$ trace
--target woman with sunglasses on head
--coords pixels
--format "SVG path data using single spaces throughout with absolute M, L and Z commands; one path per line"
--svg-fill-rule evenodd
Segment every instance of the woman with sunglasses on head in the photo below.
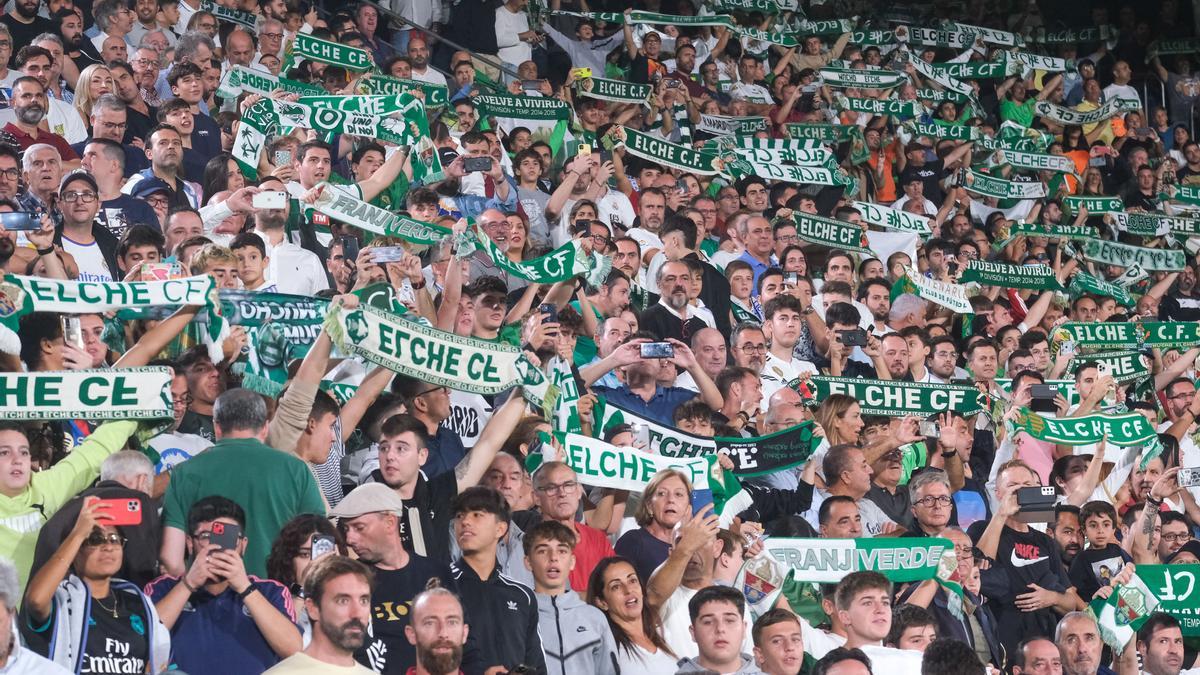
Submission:
M 32 578 L 26 590 L 20 630 L 30 647 L 75 673 L 131 672 L 158 673 L 167 667 L 170 656 L 170 633 L 160 620 L 153 604 L 135 584 L 115 577 L 123 562 L 125 539 L 119 529 L 111 523 L 114 515 L 108 503 L 90 499 L 83 504 L 75 526 L 47 563 Z

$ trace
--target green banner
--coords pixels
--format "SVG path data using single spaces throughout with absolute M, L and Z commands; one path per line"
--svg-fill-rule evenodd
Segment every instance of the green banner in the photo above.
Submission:
M 960 283 L 976 282 L 982 285 L 1040 290 L 1053 290 L 1060 291 L 1065 289 L 1050 266 L 1044 264 L 1028 265 L 1018 265 L 970 259 L 959 278 Z
M 853 164 L 858 165 L 869 160 L 870 154 L 865 141 L 862 128 L 856 125 L 850 125 L 815 123 L 789 123 L 783 126 L 790 139 L 800 140 L 811 139 L 828 143 L 839 144 L 847 141 L 850 145 L 850 159 Z
M 1068 196 L 1063 199 L 1063 207 L 1070 214 L 1078 213 L 1081 209 L 1085 209 L 1091 214 L 1117 213 L 1126 210 L 1122 197 L 1102 196 Z
M 866 256 L 875 256 L 870 249 L 865 230 L 861 226 L 830 218 L 804 213 L 794 213 L 792 219 L 796 223 L 797 235 L 801 240 L 832 249 L 840 249 Z
M 904 275 L 897 279 L 891 290 L 892 301 L 901 294 L 910 293 L 946 308 L 955 313 L 966 315 L 973 314 L 973 309 L 967 297 L 965 288 L 959 284 L 940 281 L 926 277 L 914 268 L 907 268 Z
M 1003 79 L 1019 72 L 1021 66 L 1018 62 L 1005 59 L 1000 61 L 973 61 L 929 64 L 931 69 L 942 76 L 960 80 L 995 79 Z
M 1124 112 L 1141 109 L 1142 105 L 1138 99 L 1126 99 L 1117 97 L 1108 100 L 1098 108 L 1088 111 L 1081 111 L 1061 106 L 1045 101 L 1038 101 L 1034 106 L 1035 115 L 1048 119 L 1060 125 L 1086 125 L 1099 123 Z
M 1126 307 L 1133 307 L 1136 303 L 1125 287 L 1101 279 L 1085 272 L 1080 271 L 1075 274 L 1069 288 L 1072 298 L 1085 294 L 1090 294 L 1111 297 L 1119 304 Z
M 870 224 L 889 229 L 908 232 L 914 232 L 924 236 L 931 235 L 930 219 L 926 216 L 911 213 L 890 207 L 878 205 L 870 202 L 855 201 L 851 203 L 855 209 L 859 210 L 862 216 L 862 220 Z
M 717 136 L 751 136 L 759 132 L 766 132 L 770 130 L 770 125 L 765 117 L 734 117 L 718 115 L 701 114 L 699 123 L 695 124 L 695 130 Z
M 312 205 L 315 210 L 335 220 L 381 236 L 400 238 L 409 243 L 421 246 L 435 246 L 452 234 L 452 230 L 439 225 L 416 220 L 406 215 L 395 213 L 363 201 L 338 188 L 327 183 L 323 183 L 324 188 L 319 192 L 316 200 Z
M 1069 363 L 1067 372 L 1073 374 L 1079 366 L 1085 363 L 1093 362 L 1107 369 L 1116 382 L 1140 381 L 1149 377 L 1151 373 L 1147 357 L 1137 351 L 1117 351 L 1075 356 Z
M 173 414 L 171 387 L 173 376 L 171 369 L 164 367 L 145 367 L 99 370 L 50 371 L 28 373 L 0 372 L 0 421 L 75 420 L 143 420 L 171 418 Z
M 286 92 L 301 95 L 322 95 L 326 93 L 324 89 L 319 86 L 275 76 L 265 71 L 234 64 L 225 74 L 220 84 L 218 94 L 224 98 L 235 98 L 243 92 L 255 93 L 264 96 L 269 96 L 272 92 L 281 89 Z
M 318 38 L 308 34 L 297 32 L 287 51 L 288 71 L 304 60 L 310 60 L 342 67 L 351 72 L 359 73 L 372 70 L 375 66 L 369 51 Z
M 1069 339 L 1074 341 L 1078 347 L 1085 349 L 1122 349 L 1135 350 L 1147 346 L 1162 348 L 1189 347 L 1200 344 L 1200 322 L 1153 321 L 1149 322 L 1114 322 L 1066 323 L 1055 329 L 1055 340 Z
M 551 284 L 583 275 L 588 285 L 599 286 L 611 271 L 611 259 L 594 252 L 590 254 L 583 252 L 581 240 L 571 240 L 551 252 L 537 258 L 514 262 L 482 231 L 474 231 L 459 244 L 457 255 L 460 259 L 468 256 L 477 248 L 485 252 L 495 265 L 507 273 L 530 282 L 542 284 Z
M 681 171 L 703 175 L 713 175 L 720 171 L 720 162 L 715 155 L 695 150 L 689 147 L 668 142 L 651 135 L 625 127 L 614 127 L 613 134 L 624 146 L 628 152 L 641 158 L 656 162 Z
M 987 397 L 974 387 L 963 385 L 892 381 L 851 377 L 813 376 L 805 380 L 790 383 L 799 393 L 807 405 L 815 405 L 834 394 L 844 394 L 854 398 L 859 402 L 863 415 L 909 416 L 913 415 L 925 417 L 950 410 L 965 416 L 973 415 L 986 409 L 989 404 Z
M 206 11 L 214 15 L 215 18 L 235 24 L 244 27 L 254 34 L 256 31 L 256 15 L 242 10 L 228 7 L 217 3 L 212 0 L 201 0 L 199 11 Z
M 828 67 L 820 69 L 819 74 L 823 84 L 827 86 L 841 88 L 853 88 L 877 90 L 896 87 L 908 81 L 907 76 L 892 71 Z
M 1120 446 L 1141 445 L 1155 438 L 1157 434 L 1154 428 L 1140 412 L 1133 412 L 1116 415 L 1096 414 L 1058 419 L 1042 415 L 1023 408 L 1014 419 L 1015 427 L 1029 434 L 1036 439 L 1057 444 L 1074 446 L 1094 444 L 1104 440 L 1111 444 Z
M 251 329 L 259 329 L 271 324 L 280 328 L 285 342 L 284 357 L 299 358 L 304 357 L 320 333 L 330 301 L 321 298 L 277 293 L 268 293 L 236 289 L 222 289 L 219 293 L 223 317 L 232 325 L 238 325 Z
M 644 104 L 653 92 L 653 87 L 650 85 L 593 77 L 578 80 L 574 85 L 580 95 L 601 100 L 623 103 L 635 103 Z
M 614 426 L 621 424 L 631 424 L 634 428 L 636 436 L 640 434 L 647 442 L 647 451 L 669 457 L 684 458 L 707 456 L 715 454 L 717 449 L 716 441 L 710 437 L 695 436 L 677 428 L 663 425 L 617 405 L 601 397 L 596 409 L 600 429 L 605 431 Z
M 473 98 L 479 117 L 484 118 L 496 117 L 533 120 L 570 120 L 571 108 L 567 103 L 556 98 L 534 96 L 503 94 L 485 94 Z
M 358 82 L 358 91 L 363 94 L 384 95 L 394 96 L 404 94 L 410 94 L 418 89 L 424 93 L 424 104 L 430 109 L 441 108 L 447 105 L 449 96 L 447 87 L 410 79 L 397 78 L 376 73 L 372 73 Z
M 734 464 L 733 473 L 740 478 L 764 476 L 793 468 L 807 462 L 821 441 L 813 435 L 814 422 L 806 421 L 796 426 L 764 436 L 752 438 L 732 437 L 716 437 L 718 453 L 728 455 Z
M 960 171 L 960 184 L 970 192 L 1000 199 L 1040 199 L 1046 197 L 1046 187 L 1040 182 L 1025 182 L 1011 181 L 995 177 L 966 168 Z
M 1001 150 L 1002 161 L 1017 169 L 1040 171 L 1049 171 L 1074 175 L 1077 169 L 1072 159 L 1066 156 L 1008 150 Z
M 841 109 L 877 115 L 885 115 L 909 117 L 917 117 L 925 112 L 925 107 L 917 100 L 882 99 L 850 97 L 840 97 L 837 101 Z
M 1043 237 L 1054 240 L 1078 240 L 1087 241 L 1095 238 L 1097 234 L 1094 228 L 1087 226 L 1055 225 L 1049 226 L 1041 224 L 1018 221 L 1014 223 L 1001 225 L 996 228 L 995 240 L 992 246 L 994 250 L 999 250 L 1018 237 Z

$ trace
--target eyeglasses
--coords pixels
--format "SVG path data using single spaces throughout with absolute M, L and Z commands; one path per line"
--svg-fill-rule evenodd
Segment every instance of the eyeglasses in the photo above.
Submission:
M 945 507 L 950 505 L 952 501 L 952 497 L 943 495 L 938 497 L 928 496 L 915 501 L 916 504 L 928 508 L 932 507 L 936 505 Z
M 765 343 L 753 344 L 748 343 L 737 347 L 740 351 L 750 353 L 764 352 L 768 349 Z
M 602 234 L 594 234 L 590 236 L 594 243 L 600 246 L 605 250 L 610 246 L 612 240 L 608 237 Z
M 559 494 L 567 494 L 574 493 L 579 486 L 578 481 L 567 481 L 562 483 L 546 485 L 536 489 L 542 493 L 553 496 Z
M 97 198 L 97 194 L 93 192 L 81 192 L 74 191 L 62 193 L 61 198 L 62 201 L 68 203 L 73 203 L 77 201 L 81 201 L 86 204 L 94 202 Z
M 178 407 L 185 407 L 189 406 L 194 400 L 193 396 L 185 393 L 181 396 L 175 397 L 173 401 L 173 406 Z
M 1195 397 L 1196 393 L 1195 391 L 1184 391 L 1168 397 L 1169 399 L 1174 400 L 1186 399 Z
M 445 387 L 432 387 L 434 388 L 427 389 L 416 394 L 414 398 L 422 397 L 429 394 L 434 393 L 445 391 Z
M 109 533 L 97 532 L 92 532 L 84 542 L 85 545 L 94 548 L 106 545 L 124 546 L 127 540 L 118 533 L 114 532 Z
M 1191 535 L 1186 532 L 1181 533 L 1165 534 L 1160 535 L 1162 540 L 1168 542 L 1185 542 L 1191 539 Z
M 169 199 L 164 196 L 150 196 L 145 198 L 145 201 L 152 206 L 167 206 L 169 203 Z
M 9 169 L 0 170 L 0 177 L 16 180 L 20 177 L 20 170 L 16 168 Z
M 277 39 L 282 39 L 283 35 L 282 33 L 260 33 L 260 37 L 266 38 Z

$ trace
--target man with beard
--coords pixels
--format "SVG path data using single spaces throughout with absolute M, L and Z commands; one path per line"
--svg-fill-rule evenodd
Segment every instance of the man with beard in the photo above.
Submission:
M 332 553 L 312 562 L 306 570 L 303 584 L 305 608 L 312 626 L 312 640 L 308 647 L 286 659 L 266 672 L 275 675 L 297 675 L 335 668 L 346 675 L 367 675 L 373 672 L 354 661 L 354 653 L 361 648 L 367 636 L 367 624 L 372 620 L 368 609 L 372 598 L 372 573 L 363 563 Z
M 3 129 L 15 138 L 19 148 L 23 151 L 36 144 L 44 144 L 54 147 L 62 159 L 71 163 L 70 169 L 78 166 L 78 157 L 67 142 L 62 136 L 44 130 L 39 127 L 46 115 L 49 104 L 43 83 L 35 77 L 24 76 L 17 79 L 13 89 L 12 97 L 13 109 L 4 112 L 0 119 L 9 118 Z M 71 112 L 78 120 L 78 113 Z
M 640 314 L 640 327 L 656 336 L 660 340 L 674 340 L 686 342 L 700 330 L 706 326 L 705 322 L 690 311 L 688 292 L 692 282 L 692 274 L 688 266 L 682 261 L 669 261 L 660 266 L 655 277 L 660 294 L 659 302 Z
M 50 85 L 52 76 L 57 77 L 54 73 L 55 56 L 43 47 L 29 45 L 21 48 L 16 57 L 15 62 L 19 70 L 26 76 L 35 78 L 42 86 L 44 95 L 48 97 L 41 105 L 44 114 L 37 120 L 43 129 L 62 137 L 69 143 L 79 142 L 87 137 L 87 129 L 77 110 L 69 103 L 50 96 Z M 0 111 L 0 121 L 7 122 L 17 119 L 15 98 L 16 94 L 14 90 L 14 109 Z
M 765 360 L 768 354 L 765 335 L 760 326 L 749 322 L 743 322 L 736 327 L 731 337 L 729 350 L 733 355 L 734 365 L 748 368 L 760 374 L 765 366 Z
M 630 279 L 623 271 L 613 268 L 603 283 L 593 288 L 585 285 L 584 289 L 595 320 L 597 337 L 603 334 L 603 327 L 607 320 L 616 317 L 630 306 L 630 294 L 632 287 Z M 591 363 L 597 356 L 597 344 L 592 335 L 582 334 L 577 337 L 574 353 L 574 362 L 580 364 Z M 579 301 L 572 301 L 569 306 L 582 313 L 583 309 Z
M 856 300 L 868 309 L 873 320 L 873 333 L 877 336 L 881 336 L 889 332 L 888 320 L 891 307 L 890 290 L 889 284 L 881 279 L 871 279 L 862 283 L 857 290 Z
M 360 560 L 371 567 L 374 578 L 369 639 L 356 650 L 354 659 L 380 673 L 403 673 L 415 663 L 415 651 L 404 637 L 408 619 L 407 613 L 399 610 L 407 605 L 434 577 L 446 585 L 451 577 L 445 564 L 407 551 L 403 539 L 405 505 L 396 491 L 381 483 L 367 483 L 354 489 L 330 513 L 346 534 L 346 542 Z
M 443 588 L 434 588 L 420 594 L 414 599 L 410 611 L 410 624 L 405 630 L 408 642 L 416 647 L 416 665 L 412 672 L 416 675 L 458 675 L 461 671 L 464 646 L 468 637 L 468 626 L 464 619 L 464 610 L 457 596 Z
M 1047 533 L 1055 540 L 1065 569 L 1069 567 L 1075 557 L 1082 549 L 1083 531 L 1080 519 L 1080 511 L 1079 507 L 1067 504 L 1058 504 L 1055 509 L 1055 520 L 1047 527 Z
M 51 21 L 39 15 L 40 0 L 14 0 L 11 10 L 0 17 L 0 21 L 9 29 L 14 45 L 30 45 L 38 34 L 55 30 Z
M 1146 620 L 1138 630 L 1136 644 L 1143 666 L 1143 672 L 1147 675 L 1179 675 L 1185 663 L 1183 640 L 1180 623 L 1174 616 L 1161 612 L 1155 612 Z
M 168 208 L 199 208 L 200 186 L 183 179 L 181 172 L 184 151 L 182 136 L 174 127 L 162 123 L 152 129 L 146 140 L 147 148 L 145 152 L 151 163 L 150 168 L 136 173 L 126 182 L 122 189 L 125 194 L 133 194 L 141 182 L 153 178 L 161 179 L 170 189 L 168 196 Z
M 435 85 L 446 86 L 447 82 L 444 75 L 431 67 L 429 61 L 429 49 L 423 37 L 413 37 L 408 44 L 407 53 L 411 66 L 411 79 Z
M 134 17 L 127 39 L 131 45 L 137 45 L 147 33 L 158 31 L 166 33 L 168 31 L 160 31 L 157 21 L 158 9 L 158 2 L 154 0 L 134 0 L 132 9 Z M 174 44 L 173 36 L 166 36 L 170 44 Z
M 264 241 L 270 261 L 266 275 L 267 282 L 274 284 L 280 293 L 311 295 L 328 288 L 328 279 L 317 255 L 287 240 L 286 231 L 289 209 L 293 207 L 289 202 L 283 209 L 254 209 L 254 230 Z M 259 185 L 265 191 L 281 191 L 285 188 L 279 180 L 270 178 Z
M 1158 318 L 1164 321 L 1193 321 L 1200 320 L 1200 276 L 1195 265 L 1188 264 L 1179 273 L 1172 291 L 1163 296 L 1159 305 Z

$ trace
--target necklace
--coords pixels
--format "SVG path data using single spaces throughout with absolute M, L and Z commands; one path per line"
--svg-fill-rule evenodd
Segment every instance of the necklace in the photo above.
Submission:
M 118 600 L 115 594 L 113 596 L 113 604 L 111 608 L 105 607 L 99 598 L 93 597 L 94 600 L 99 607 L 105 611 L 111 613 L 113 618 L 119 618 L 118 607 Z

